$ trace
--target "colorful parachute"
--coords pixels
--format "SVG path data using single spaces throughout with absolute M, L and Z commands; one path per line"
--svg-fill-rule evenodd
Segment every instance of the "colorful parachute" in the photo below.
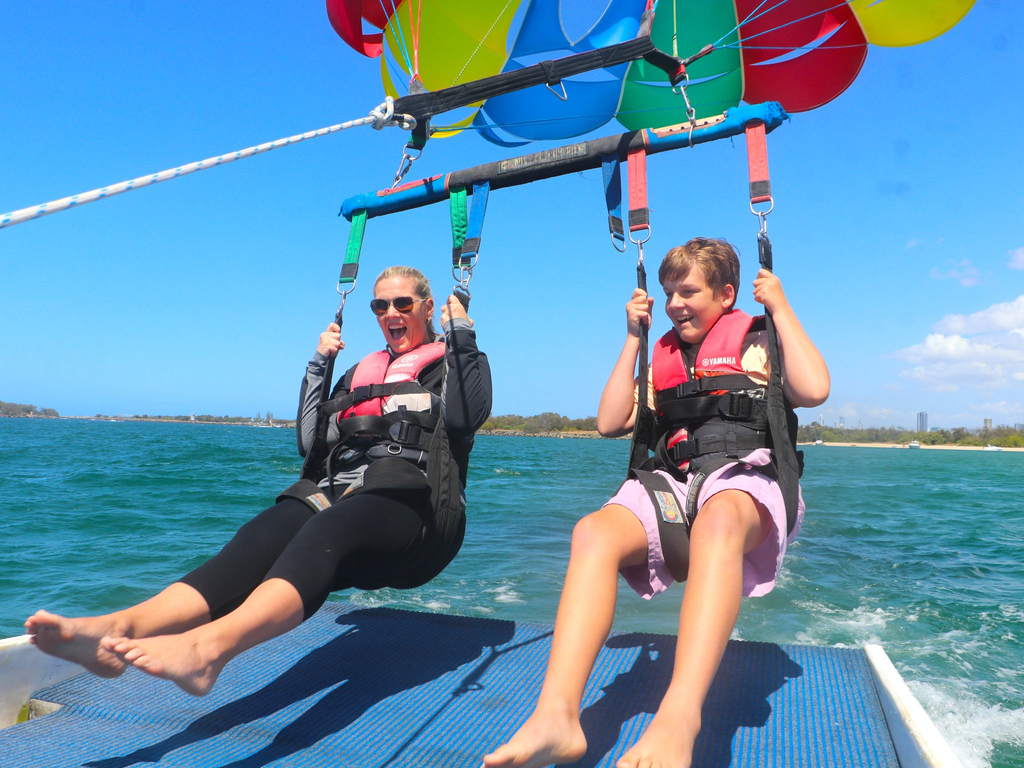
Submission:
M 714 51 L 688 67 L 689 83 L 686 93 L 698 118 L 719 114 L 740 102 L 779 101 L 789 113 L 815 109 L 840 95 L 856 78 L 866 57 L 868 42 L 884 46 L 909 46 L 937 37 L 961 21 L 975 0 L 659 0 L 650 36 L 657 47 L 682 59 L 713 43 Z M 385 92 L 396 99 L 413 80 L 432 91 L 629 40 L 637 35 L 648 0 L 606 0 L 604 8 L 582 36 L 573 42 L 565 30 L 570 13 L 597 15 L 590 0 L 326 0 L 329 19 L 340 36 L 361 54 L 380 57 Z M 537 86 L 491 98 L 459 116 L 441 135 L 472 127 L 494 143 L 509 145 L 493 128 L 524 140 L 568 138 L 590 132 L 614 118 L 629 130 L 670 125 L 687 121 L 686 102 L 661 69 L 641 60 L 565 79 L 559 87 Z M 367 34 L 365 25 L 383 31 Z

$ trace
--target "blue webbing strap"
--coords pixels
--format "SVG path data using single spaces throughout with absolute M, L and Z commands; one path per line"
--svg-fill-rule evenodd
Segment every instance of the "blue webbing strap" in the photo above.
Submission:
M 459 262 L 453 266 L 470 266 L 479 252 L 483 225 L 490 188 L 490 181 L 484 181 L 473 185 L 472 203 L 469 213 L 468 225 L 465 240 L 462 246 Z
M 623 224 L 621 215 L 622 207 L 622 193 L 621 184 L 620 161 L 617 154 L 609 154 L 602 157 L 602 169 L 608 215 L 609 230 L 613 245 L 618 251 L 622 252 L 626 250 Z

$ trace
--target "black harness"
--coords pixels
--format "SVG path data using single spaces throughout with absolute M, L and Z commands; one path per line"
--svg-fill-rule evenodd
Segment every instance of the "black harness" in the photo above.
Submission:
M 742 457 L 762 447 L 772 450 L 772 463 L 753 468 L 779 483 L 785 501 L 788 532 L 795 526 L 798 507 L 798 482 L 803 469 L 802 453 L 794 450 L 797 420 L 782 393 L 781 372 L 774 326 L 768 323 L 770 376 L 767 388 L 740 373 L 699 378 L 656 393 L 656 414 L 651 412 L 643 392 L 639 398 L 636 424 L 652 424 L 654 428 L 634 429 L 629 476 L 640 480 L 655 507 L 666 564 L 675 581 L 685 581 L 688 572 L 689 534 L 697 514 L 700 491 L 707 477 L 721 468 L 742 462 Z M 669 482 L 653 470 L 667 472 L 682 483 L 690 482 L 685 500 L 679 500 Z M 687 439 L 668 446 L 669 438 L 683 427 L 688 431 Z M 750 331 L 765 329 L 764 319 L 752 324 Z M 640 361 L 641 368 L 647 368 L 646 354 Z M 689 462 L 685 470 L 678 465 Z

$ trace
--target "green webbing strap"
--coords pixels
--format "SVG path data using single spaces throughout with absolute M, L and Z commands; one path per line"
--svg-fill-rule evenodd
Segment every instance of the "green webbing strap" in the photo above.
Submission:
M 465 242 L 468 229 L 467 198 L 467 192 L 465 187 L 458 187 L 451 190 L 450 195 L 450 203 L 453 250 L 453 266 L 460 266 L 462 248 Z
M 351 220 L 351 225 L 346 255 L 339 278 L 339 290 L 344 290 L 343 286 L 354 284 L 358 271 L 358 263 L 361 250 L 367 216 L 367 211 L 363 209 L 354 213 Z

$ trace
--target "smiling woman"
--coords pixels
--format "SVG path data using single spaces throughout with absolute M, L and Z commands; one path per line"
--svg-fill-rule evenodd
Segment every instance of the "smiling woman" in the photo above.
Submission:
M 24 624 L 36 645 L 46 653 L 75 662 L 102 677 L 119 676 L 129 664 L 155 676 L 166 678 L 194 696 L 209 693 L 226 663 L 244 650 L 290 630 L 317 611 L 332 591 L 347 588 L 413 588 L 432 580 L 460 550 L 465 529 L 465 484 L 474 435 L 491 411 L 491 382 L 487 357 L 476 347 L 475 332 L 462 304 L 452 295 L 441 312 L 445 341 L 439 341 L 431 322 L 434 304 L 426 277 L 410 267 L 391 267 L 377 278 L 371 305 L 388 346 L 351 367 L 326 401 L 323 397 L 329 363 L 345 346 L 334 322 L 322 334 L 301 386 L 298 426 L 299 451 L 306 459 L 301 479 L 278 496 L 275 503 L 244 525 L 220 553 L 146 602 L 104 616 L 69 619 L 40 610 Z

